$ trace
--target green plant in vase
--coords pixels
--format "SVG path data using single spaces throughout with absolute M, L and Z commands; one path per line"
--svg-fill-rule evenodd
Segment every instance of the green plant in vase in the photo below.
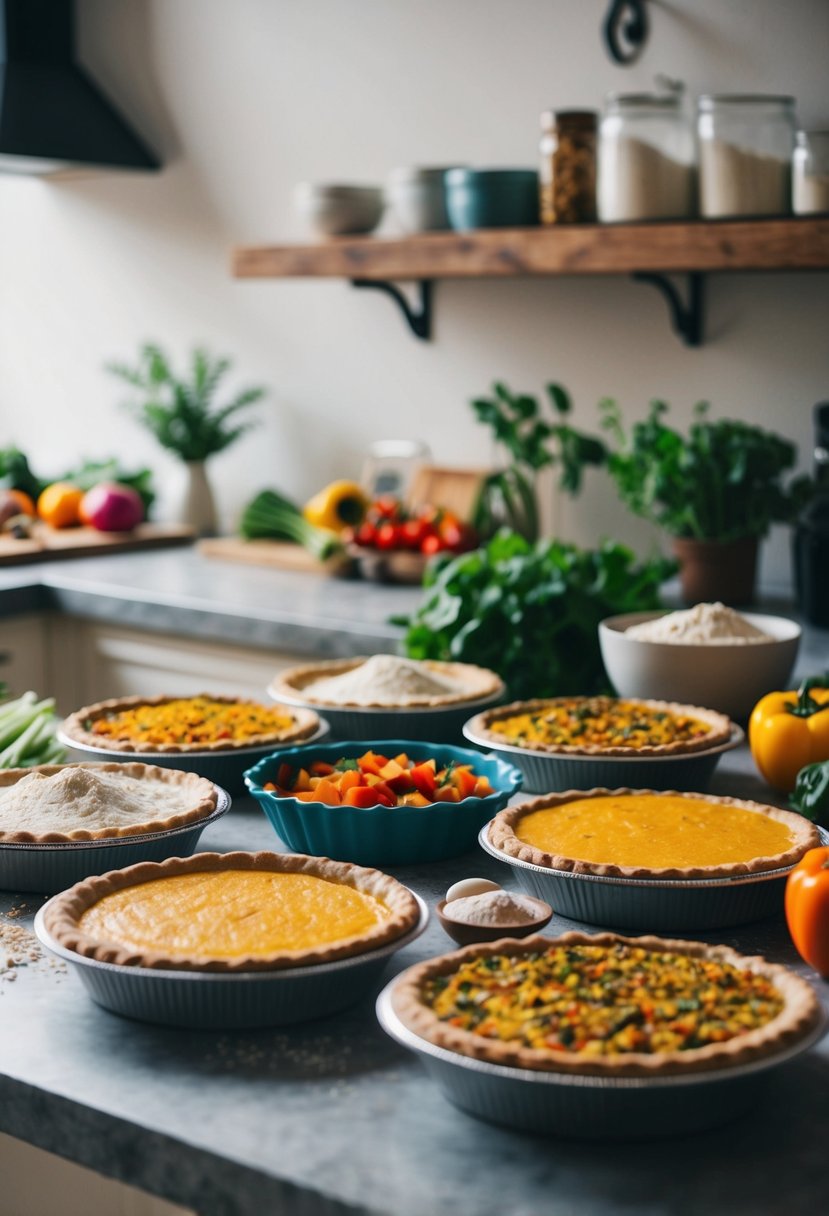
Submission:
M 201 347 L 192 351 L 188 372 L 180 377 L 175 373 L 167 356 L 157 344 L 147 343 L 140 348 L 138 364 L 133 367 L 118 362 L 108 364 L 107 369 L 139 392 L 139 399 L 131 403 L 131 409 L 143 426 L 151 432 L 162 446 L 180 459 L 188 468 L 188 488 L 182 511 L 183 520 L 193 526 L 199 535 L 210 535 L 216 532 L 216 510 L 205 469 L 207 460 L 230 447 L 256 424 L 240 420 L 240 414 L 262 399 L 266 390 L 259 386 L 242 389 L 220 404 L 216 399 L 220 385 L 233 363 L 227 357 L 215 357 Z

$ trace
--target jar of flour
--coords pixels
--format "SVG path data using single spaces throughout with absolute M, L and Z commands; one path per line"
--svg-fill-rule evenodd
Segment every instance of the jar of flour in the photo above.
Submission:
M 765 95 L 701 95 L 698 102 L 699 186 L 700 214 L 706 218 L 749 217 L 789 214 L 791 210 L 791 168 L 795 139 L 795 103 L 793 97 Z
M 694 214 L 695 186 L 695 146 L 692 124 L 684 109 L 680 90 L 662 93 L 607 94 L 600 127 L 597 175 L 597 207 L 599 220 L 606 223 L 686 218 Z

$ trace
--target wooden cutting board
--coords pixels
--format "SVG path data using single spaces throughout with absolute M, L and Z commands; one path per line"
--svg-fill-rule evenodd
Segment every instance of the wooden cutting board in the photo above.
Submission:
M 0 565 L 109 553 L 183 544 L 193 540 L 193 529 L 185 525 L 144 523 L 129 532 L 121 533 L 101 532 L 93 528 L 81 527 L 55 529 L 38 524 L 32 538 L 22 539 L 0 535 Z
M 209 558 L 216 558 L 275 568 L 332 575 L 342 573 L 351 563 L 351 559 L 338 555 L 326 562 L 318 561 L 300 545 L 289 542 L 265 539 L 248 541 L 234 536 L 201 539 L 197 546 L 200 553 Z

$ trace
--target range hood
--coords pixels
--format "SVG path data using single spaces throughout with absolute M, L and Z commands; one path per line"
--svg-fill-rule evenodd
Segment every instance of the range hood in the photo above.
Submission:
M 146 170 L 159 169 L 160 161 L 121 116 L 75 59 L 74 0 L 0 0 L 0 173 L 55 175 L 86 166 Z

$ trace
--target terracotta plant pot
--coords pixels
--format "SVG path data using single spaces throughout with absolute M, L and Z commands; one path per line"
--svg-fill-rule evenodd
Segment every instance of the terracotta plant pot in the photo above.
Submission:
M 719 601 L 730 606 L 748 605 L 754 601 L 756 580 L 759 537 L 751 536 L 732 541 L 704 540 L 676 537 L 671 539 L 673 551 L 680 564 L 680 580 L 683 599 L 688 604 Z

